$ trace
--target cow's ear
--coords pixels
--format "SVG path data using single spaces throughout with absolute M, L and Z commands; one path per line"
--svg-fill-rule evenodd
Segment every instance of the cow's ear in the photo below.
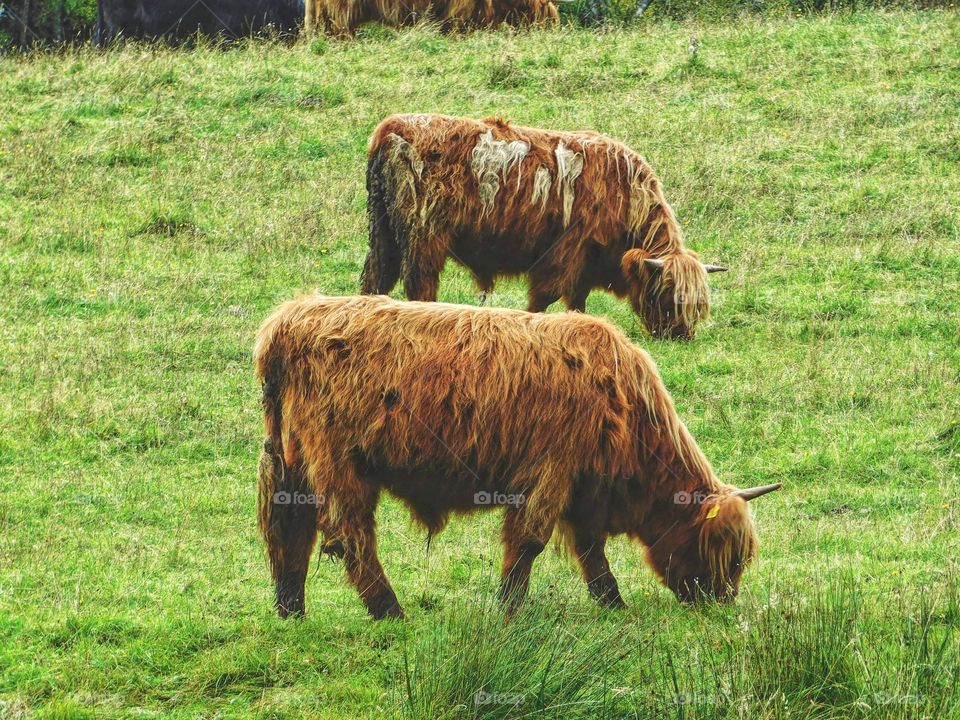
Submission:
M 621 264 L 624 274 L 628 279 L 643 280 L 647 271 L 647 260 L 653 258 L 647 251 L 636 248 L 627 251 L 622 257 Z

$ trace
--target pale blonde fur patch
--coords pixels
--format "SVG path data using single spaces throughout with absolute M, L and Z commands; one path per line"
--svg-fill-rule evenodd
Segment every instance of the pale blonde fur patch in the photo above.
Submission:
M 565 228 L 569 223 L 574 201 L 574 183 L 583 170 L 584 160 L 583 154 L 574 151 L 567 147 L 561 140 L 555 151 L 557 166 L 557 193 L 562 195 L 563 205 L 563 224 Z
M 423 128 L 428 127 L 434 118 L 435 115 L 423 113 L 412 113 L 408 114 L 403 114 L 398 116 L 406 122 L 414 126 Z
M 413 145 L 397 134 L 390 134 L 390 149 L 387 165 L 392 183 L 396 190 L 396 198 L 395 207 L 404 209 L 411 217 L 416 212 L 417 204 L 417 182 L 422 176 L 424 165 L 423 161 L 416 149 Z
M 505 181 L 507 176 L 513 167 L 517 167 L 517 189 L 519 189 L 521 174 L 521 163 L 531 149 L 529 143 L 518 140 L 509 142 L 493 138 L 492 130 L 489 130 L 479 138 L 472 154 L 471 168 L 477 179 L 481 204 L 485 215 L 492 211 L 500 188 L 501 178 Z
M 552 183 L 552 179 L 548 168 L 541 166 L 535 171 L 531 200 L 531 204 L 535 205 L 539 202 L 541 211 L 545 210 L 547 204 Z

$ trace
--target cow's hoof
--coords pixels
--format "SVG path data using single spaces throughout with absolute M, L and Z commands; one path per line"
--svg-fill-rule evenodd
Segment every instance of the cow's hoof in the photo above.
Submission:
M 378 620 L 389 618 L 404 619 L 404 613 L 395 596 L 385 596 L 373 600 L 369 605 L 368 610 L 373 619 Z
M 612 609 L 623 609 L 627 607 L 621 596 L 618 586 L 614 583 L 608 584 L 597 584 L 588 586 L 589 593 L 598 604 L 602 607 Z
M 616 597 L 600 599 L 600 604 L 603 608 L 620 610 L 628 608 L 626 604 L 618 594 Z
M 291 617 L 296 618 L 302 618 L 305 614 L 305 605 L 303 597 L 293 597 L 285 599 L 278 599 L 275 605 L 279 618 L 286 619 Z
M 602 607 L 610 609 L 623 609 L 627 607 L 620 594 L 618 589 L 614 587 L 615 588 L 609 588 L 597 596 L 597 601 Z

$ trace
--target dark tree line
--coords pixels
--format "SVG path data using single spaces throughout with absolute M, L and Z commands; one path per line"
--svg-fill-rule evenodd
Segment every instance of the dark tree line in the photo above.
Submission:
M 90 36 L 96 20 L 97 0 L 0 0 L 0 45 L 12 45 L 24 48 L 39 45 L 61 44 L 67 42 L 86 39 Z
M 781 13 L 785 10 L 799 14 L 832 10 L 874 8 L 957 7 L 959 0 L 575 0 L 561 3 L 561 13 L 587 26 L 611 22 L 628 21 L 644 15 L 677 17 L 737 15 L 745 12 L 761 14 L 772 9 Z M 97 0 L 0 0 L 0 48 L 47 46 L 88 40 L 94 33 L 97 17 Z

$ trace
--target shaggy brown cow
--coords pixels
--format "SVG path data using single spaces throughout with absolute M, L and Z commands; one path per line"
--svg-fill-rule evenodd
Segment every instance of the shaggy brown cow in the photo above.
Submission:
M 403 615 L 377 556 L 373 515 L 382 489 L 400 498 L 431 535 L 443 529 L 450 515 L 504 504 L 502 597 L 511 610 L 525 595 L 532 563 L 557 527 L 579 562 L 591 595 L 604 605 L 624 605 L 603 550 L 608 537 L 625 533 L 645 544 L 648 561 L 666 585 L 684 602 L 701 594 L 727 600 L 736 594 L 744 565 L 755 555 L 756 539 L 746 500 L 775 488 L 741 491 L 720 483 L 679 417 L 650 357 L 607 322 L 577 313 L 550 315 L 439 304 L 395 301 L 383 296 L 335 297 L 311 296 L 284 303 L 261 326 L 255 346 L 256 371 L 262 381 L 266 434 L 259 475 L 259 526 L 267 544 L 280 616 L 304 612 L 304 581 L 318 530 L 325 536 L 325 550 L 343 556 L 348 577 L 374 618 Z
M 696 254 L 684 247 L 680 227 L 649 164 L 623 144 L 593 132 L 556 132 L 515 126 L 498 119 L 475 120 L 434 115 L 398 115 L 387 118 L 374 131 L 369 148 L 367 179 L 370 246 L 362 276 L 362 291 L 367 294 L 386 294 L 402 276 L 409 300 L 436 300 L 440 272 L 449 256 L 470 270 L 478 286 L 487 293 L 498 275 L 526 275 L 529 281 L 529 311 L 540 312 L 562 297 L 568 308 L 583 311 L 589 291 L 600 287 L 629 298 L 653 335 L 674 338 L 691 338 L 696 324 L 707 315 L 709 306 L 708 272 L 725 269 L 701 263 Z
M 445 30 L 473 27 L 496 27 L 502 24 L 523 25 L 557 23 L 558 11 L 550 0 L 306 0 L 305 28 L 308 33 L 313 33 L 318 25 L 323 25 L 328 32 L 338 35 L 352 35 L 358 26 L 368 21 L 378 21 L 394 27 L 411 24 L 423 19 L 436 20 Z

